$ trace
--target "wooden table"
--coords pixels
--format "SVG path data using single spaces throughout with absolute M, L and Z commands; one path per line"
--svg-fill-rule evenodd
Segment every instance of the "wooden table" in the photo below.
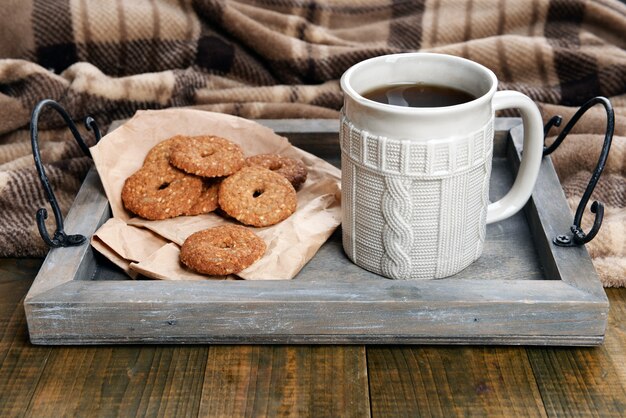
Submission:
M 49 417 L 70 416 L 285 416 L 485 416 L 624 416 L 626 412 L 626 327 L 622 321 L 626 313 L 626 289 L 607 289 L 611 307 L 605 344 L 595 348 L 580 348 L 401 346 L 125 346 L 69 347 L 32 346 L 29 342 L 22 300 L 43 260 L 37 259 L 0 259 L 0 417 L 24 416 Z

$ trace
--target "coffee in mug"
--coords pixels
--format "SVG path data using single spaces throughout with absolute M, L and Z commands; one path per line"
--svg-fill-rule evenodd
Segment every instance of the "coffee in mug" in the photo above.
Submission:
M 407 107 L 439 107 L 456 105 L 471 101 L 476 98 L 465 91 L 451 87 L 445 86 L 420 83 L 398 83 L 380 86 L 367 91 L 362 94 L 364 98 L 385 104 Z
M 497 90 L 497 79 L 494 73 L 478 63 L 458 57 L 431 53 L 405 53 L 371 58 L 349 68 L 340 79 L 344 97 L 340 133 L 342 183 L 342 238 L 345 252 L 354 263 L 368 270 L 393 279 L 430 279 L 446 277 L 461 271 L 481 255 L 486 232 L 486 224 L 507 218 L 519 211 L 529 199 L 539 172 L 543 146 L 543 124 L 538 108 L 530 98 L 518 92 Z M 495 111 L 506 108 L 519 108 L 524 126 L 524 143 L 523 156 L 516 179 L 510 191 L 500 200 L 490 203 L 488 194 L 493 144 Z M 407 94 L 417 86 L 429 86 L 427 97 L 418 104 Z M 407 105 L 388 100 L 389 92 L 402 85 L 402 98 Z M 375 99 L 381 95 L 387 98 L 387 102 Z

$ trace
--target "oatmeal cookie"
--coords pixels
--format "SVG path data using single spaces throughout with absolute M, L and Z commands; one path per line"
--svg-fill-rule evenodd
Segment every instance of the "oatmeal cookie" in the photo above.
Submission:
M 267 168 L 283 176 L 297 189 L 306 181 L 308 173 L 307 169 L 303 162 L 299 160 L 274 154 L 260 154 L 249 157 L 245 160 L 247 166 L 255 165 Z
M 183 213 L 183 215 L 191 216 L 209 213 L 214 211 L 219 207 L 218 202 L 218 196 L 219 186 L 222 180 L 221 178 L 212 179 L 204 178 L 201 194 L 195 204 L 188 210 Z
M 249 166 L 244 168 L 222 181 L 219 191 L 219 205 L 226 213 L 244 224 L 260 227 L 273 225 L 287 218 L 296 210 L 297 202 L 296 191 L 289 181 L 284 177 L 268 169 L 257 166 Z
M 189 268 L 200 273 L 214 275 L 226 275 L 239 272 L 252 264 L 262 257 L 266 250 L 266 245 L 262 239 L 245 227 L 234 225 L 223 225 L 194 233 L 185 240 L 180 251 L 180 261 Z
M 156 163 L 169 163 L 170 155 L 173 147 L 178 144 L 184 143 L 188 138 L 188 137 L 180 135 L 176 135 L 165 140 L 159 143 L 150 150 L 146 156 L 144 160 L 144 165 Z
M 188 173 L 204 177 L 218 177 L 231 175 L 240 169 L 245 163 L 242 150 L 239 146 L 226 139 L 214 136 L 198 136 L 194 137 L 190 137 L 185 141 L 176 143 L 173 147 L 170 156 L 170 163 L 174 166 Z
M 139 216 L 149 220 L 154 220 L 172 218 L 180 215 L 189 210 L 197 202 L 202 190 L 202 180 L 198 177 L 189 175 L 166 164 L 155 163 L 146 165 L 129 177 L 124 184 L 121 197 L 125 208 Z

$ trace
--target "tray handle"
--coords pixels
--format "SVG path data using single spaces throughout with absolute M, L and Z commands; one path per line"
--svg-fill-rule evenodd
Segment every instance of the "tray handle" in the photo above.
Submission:
M 50 107 L 57 111 L 62 117 L 69 128 L 78 144 L 84 153 L 91 158 L 91 154 L 88 147 L 79 132 L 76 126 L 69 115 L 61 105 L 55 101 L 50 99 L 46 99 L 39 102 L 35 107 L 31 116 L 30 127 L 31 143 L 34 160 L 42 186 L 46 194 L 53 211 L 56 223 L 56 228 L 53 237 L 50 237 L 45 225 L 45 220 L 48 216 L 48 212 L 45 208 L 41 208 L 36 212 L 36 217 L 38 229 L 42 238 L 47 245 L 51 247 L 64 247 L 80 245 L 87 240 L 85 236 L 79 234 L 73 235 L 66 234 L 64 230 L 63 219 L 61 211 L 43 166 L 40 153 L 38 139 L 38 123 L 40 115 L 45 107 Z M 96 122 L 91 116 L 87 116 L 84 121 L 86 129 L 93 132 L 97 143 L 101 139 L 101 134 Z
M 610 102 L 606 97 L 598 96 L 585 102 L 572 117 L 550 146 L 544 146 L 543 156 L 547 156 L 557 149 L 583 114 L 596 104 L 600 104 L 605 108 L 607 116 L 607 122 L 605 136 L 603 145 L 598 162 L 592 174 L 588 184 L 578 205 L 574 218 L 574 223 L 570 228 L 571 234 L 560 234 L 553 238 L 554 245 L 568 247 L 579 246 L 592 240 L 597 234 L 602 223 L 604 212 L 604 204 L 598 201 L 594 201 L 590 208 L 591 212 L 595 214 L 594 224 L 588 233 L 584 232 L 581 227 L 583 213 L 596 185 L 598 182 L 606 163 L 611 146 L 614 129 L 614 111 Z M 548 121 L 544 127 L 544 143 L 550 129 L 555 126 L 561 126 L 562 116 L 554 116 Z

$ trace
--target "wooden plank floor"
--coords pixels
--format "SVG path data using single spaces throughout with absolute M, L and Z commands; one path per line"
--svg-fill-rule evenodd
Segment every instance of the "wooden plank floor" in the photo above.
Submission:
M 313 417 L 420 416 L 577 416 L 620 417 L 626 415 L 626 327 L 623 320 L 626 314 L 626 289 L 607 289 L 611 306 L 605 345 L 595 348 L 380 346 L 152 346 L 44 347 L 30 345 L 22 302 L 42 260 L 0 259 L 0 417 L 135 416 L 195 417 L 200 416 L 309 416 Z

